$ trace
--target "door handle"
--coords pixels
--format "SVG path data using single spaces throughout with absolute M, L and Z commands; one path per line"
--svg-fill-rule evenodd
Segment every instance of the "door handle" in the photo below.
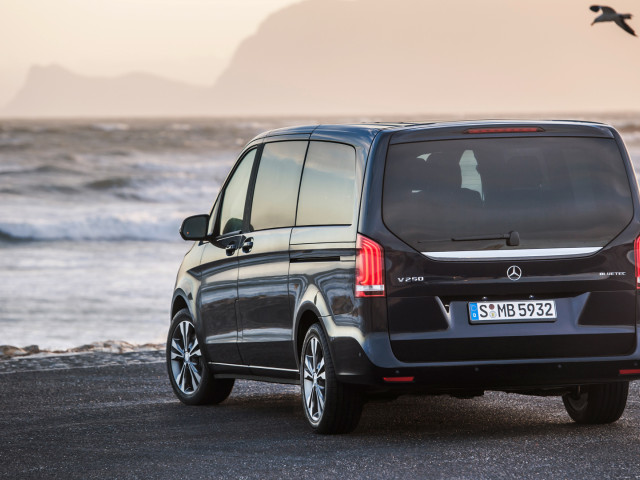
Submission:
M 225 248 L 225 249 L 227 256 L 230 256 L 234 254 L 237 248 L 236 243 L 234 242 L 230 242 Z
M 242 245 L 242 250 L 244 253 L 248 253 L 252 250 L 253 246 L 253 238 L 246 238 Z

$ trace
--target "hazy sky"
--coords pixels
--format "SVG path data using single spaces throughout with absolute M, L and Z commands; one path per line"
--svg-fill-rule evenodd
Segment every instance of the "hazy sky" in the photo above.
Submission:
M 30 66 L 57 64 L 84 76 L 115 76 L 131 72 L 145 72 L 197 85 L 212 86 L 242 41 L 253 34 L 269 15 L 285 8 L 263 25 L 258 36 L 248 39 L 216 86 L 215 108 L 225 112 L 225 100 L 236 110 L 240 97 L 251 113 L 268 100 L 286 112 L 284 99 L 303 111 L 318 105 L 335 108 L 320 97 L 334 101 L 337 92 L 349 96 L 348 110 L 405 111 L 589 111 L 607 109 L 623 111 L 640 109 L 640 38 L 629 35 L 611 22 L 589 26 L 599 14 L 589 10 L 591 0 L 239 0 L 0 0 L 0 108 L 18 91 Z M 36 110 L 56 99 L 66 107 L 67 95 L 54 88 L 54 81 L 35 75 L 45 86 L 31 87 L 23 100 Z M 636 14 L 628 23 L 640 33 L 640 0 L 610 0 L 617 12 Z M 71 90 L 68 97 L 78 97 L 75 83 L 60 86 Z M 263 65 L 261 81 L 256 83 L 255 72 L 258 65 Z M 363 85 L 362 79 L 375 70 L 375 76 Z M 370 101 L 383 88 L 389 93 Z M 91 87 L 84 93 L 98 99 Z M 418 95 L 423 103 L 417 104 L 411 95 Z
M 213 84 L 215 77 L 231 56 L 240 41 L 254 32 L 260 23 L 271 13 L 300 0 L 0 0 L 0 105 L 4 104 L 16 91 L 24 80 L 28 68 L 34 64 L 60 64 L 78 73 L 93 75 L 116 75 L 133 71 L 142 71 L 196 84 Z

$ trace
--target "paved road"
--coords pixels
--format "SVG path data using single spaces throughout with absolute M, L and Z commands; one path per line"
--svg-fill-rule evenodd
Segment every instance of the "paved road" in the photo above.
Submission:
M 610 426 L 583 427 L 570 422 L 558 398 L 534 398 L 496 393 L 468 401 L 444 397 L 403 397 L 391 403 L 368 403 L 357 431 L 350 435 L 328 437 L 311 434 L 305 424 L 296 387 L 240 381 L 227 401 L 220 406 L 186 407 L 173 397 L 159 353 L 141 355 L 99 355 L 53 360 L 15 360 L 0 366 L 0 478 L 178 478 L 183 479 L 218 478 L 368 478 L 530 478 L 605 479 L 640 478 L 640 388 L 634 385 L 626 412 L 620 421 Z

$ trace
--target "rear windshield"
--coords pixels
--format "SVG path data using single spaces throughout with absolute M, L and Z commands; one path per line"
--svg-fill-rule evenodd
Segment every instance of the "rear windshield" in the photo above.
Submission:
M 383 216 L 385 224 L 399 237 L 418 250 L 424 252 L 579 247 L 602 247 L 610 241 L 630 222 L 633 212 L 630 188 L 622 158 L 614 140 L 597 138 L 529 137 L 433 141 L 393 145 L 389 148 L 386 165 L 383 198 Z

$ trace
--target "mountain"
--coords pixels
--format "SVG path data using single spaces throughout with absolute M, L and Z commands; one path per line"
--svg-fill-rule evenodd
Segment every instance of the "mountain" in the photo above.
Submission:
M 586 0 L 563 2 L 544 0 L 529 2 L 505 0 L 305 0 L 274 13 L 263 22 L 255 34 L 240 45 L 226 69 L 212 87 L 196 87 L 140 73 L 114 78 L 91 78 L 73 74 L 60 67 L 33 67 L 22 90 L 0 114 L 18 116 L 261 115 L 378 114 L 399 116 L 415 114 L 479 115 L 528 113 L 626 111 L 640 110 L 640 62 L 636 60 L 640 49 L 640 39 L 630 36 L 612 23 L 589 26 L 595 16 Z
M 0 112 L 2 116 L 33 117 L 63 116 L 68 117 L 105 116 L 141 116 L 202 115 L 210 113 L 202 101 L 209 89 L 202 87 L 196 87 L 144 73 L 133 73 L 113 78 L 84 76 L 73 73 L 60 66 L 35 66 L 30 69 L 25 83 L 14 99 Z
M 256 34 L 242 43 L 226 71 L 215 84 L 213 108 L 218 111 L 248 114 L 263 113 L 384 113 L 399 114 L 422 113 L 464 113 L 628 110 L 639 109 L 640 64 L 637 60 L 640 42 L 613 24 L 590 26 L 594 16 L 587 2 L 476 0 L 307 0 L 279 11 L 264 21 Z

